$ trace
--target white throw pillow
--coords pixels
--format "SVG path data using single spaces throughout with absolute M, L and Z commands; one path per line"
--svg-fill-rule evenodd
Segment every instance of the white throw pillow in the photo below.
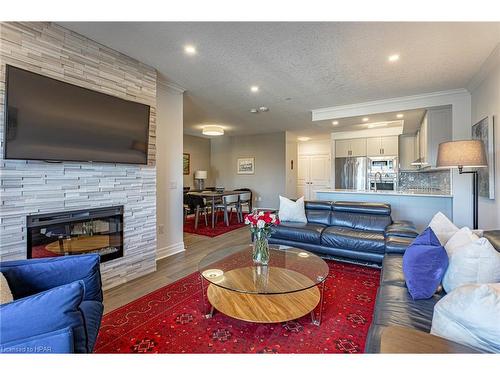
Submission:
M 483 284 L 481 285 L 468 285 L 460 287 L 444 297 L 435 305 L 432 323 L 431 334 L 436 335 L 469 346 L 477 348 L 483 351 L 500 353 L 500 284 Z
M 438 238 L 443 247 L 447 242 L 459 229 L 452 221 L 448 219 L 448 217 L 441 212 L 437 212 L 439 213 L 435 214 L 428 226 L 432 229 Z
M 449 257 L 449 264 L 442 281 L 442 285 L 447 293 L 463 285 L 471 284 L 492 283 L 496 283 L 500 282 L 500 255 L 486 238 L 480 238 L 471 243 L 455 249 L 453 251 Z
M 304 197 L 299 198 L 295 202 L 285 197 L 279 196 L 280 200 L 279 217 L 280 221 L 287 222 L 296 222 L 307 223 L 307 218 L 305 212 Z
M 0 273 L 0 304 L 8 303 L 13 301 L 13 297 L 10 288 L 6 279 L 2 273 Z
M 456 249 L 469 244 L 479 239 L 479 237 L 475 234 L 467 227 L 463 227 L 454 234 L 446 243 L 445 248 L 448 256 L 451 256 L 452 252 Z

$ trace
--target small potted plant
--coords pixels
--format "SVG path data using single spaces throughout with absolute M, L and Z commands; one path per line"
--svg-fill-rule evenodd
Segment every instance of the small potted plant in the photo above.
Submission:
M 279 225 L 280 221 L 277 215 L 270 212 L 262 211 L 255 211 L 245 216 L 245 224 L 250 225 L 250 230 L 253 235 L 254 242 L 253 247 L 253 260 L 255 264 L 266 265 L 269 263 L 269 246 L 268 239 L 271 235 L 271 229 L 273 225 Z

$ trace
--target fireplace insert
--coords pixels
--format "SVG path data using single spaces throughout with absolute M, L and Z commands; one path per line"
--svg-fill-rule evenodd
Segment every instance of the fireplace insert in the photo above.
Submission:
M 123 256 L 123 206 L 110 207 L 47 214 L 31 215 L 27 217 L 27 258 L 38 258 L 99 253 L 102 262 L 118 258 Z

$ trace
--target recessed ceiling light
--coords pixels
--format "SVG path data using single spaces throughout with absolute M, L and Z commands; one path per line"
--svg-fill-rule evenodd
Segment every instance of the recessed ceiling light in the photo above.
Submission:
M 403 118 L 404 116 L 404 114 L 400 113 L 395 116 L 398 118 Z
M 297 140 L 303 142 L 308 141 L 312 138 L 308 137 L 297 137 Z
M 369 118 L 367 117 L 365 117 L 361 119 L 363 120 L 361 121 L 365 122 L 369 121 Z
M 340 123 L 336 120 L 334 120 L 333 122 L 332 120 L 332 125 L 337 125 Z
M 187 45 L 183 47 L 186 54 L 191 55 L 195 55 L 197 51 L 196 52 L 196 47 L 192 45 Z
M 251 86 L 250 90 L 255 93 L 259 91 L 259 87 L 257 86 Z
M 389 56 L 388 59 L 389 62 L 395 62 L 399 60 L 400 59 L 400 55 L 398 54 L 393 54 Z
M 224 130 L 221 126 L 213 125 L 208 125 L 203 127 L 202 132 L 203 135 L 214 136 L 219 136 L 224 134 Z

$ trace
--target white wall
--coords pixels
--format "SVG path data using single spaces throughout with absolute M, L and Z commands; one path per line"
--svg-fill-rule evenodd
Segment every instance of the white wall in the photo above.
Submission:
M 222 186 L 227 189 L 242 188 L 249 188 L 254 192 L 254 207 L 279 207 L 279 201 L 278 194 L 284 195 L 286 190 L 285 175 L 285 153 L 286 144 L 284 132 L 267 134 L 246 136 L 224 136 L 211 139 L 211 171 L 214 175 L 216 186 Z M 237 175 L 237 158 L 245 158 L 248 157 L 255 157 L 255 174 L 249 175 Z
M 183 92 L 169 87 L 159 79 L 157 87 L 157 128 L 156 137 L 157 159 L 156 165 L 157 177 L 157 259 L 165 257 L 184 250 L 183 235 L 183 189 L 182 159 L 183 147 Z
M 479 227 L 485 229 L 500 229 L 500 185 L 499 181 L 500 171 L 500 43 L 495 50 L 483 65 L 471 88 L 471 102 L 472 124 L 476 123 L 488 115 L 491 122 L 491 116 L 495 116 L 495 127 L 494 131 L 495 147 L 495 199 L 491 200 L 483 197 L 479 197 Z
M 188 135 L 184 135 L 183 140 L 183 153 L 187 153 L 190 154 L 190 171 L 189 175 L 183 175 L 183 185 L 193 188 L 195 187 L 194 180 L 194 173 L 198 170 L 204 170 L 208 172 L 207 179 L 205 182 L 206 187 L 215 185 L 213 175 L 210 170 L 210 161 L 211 157 L 210 142 L 211 142 L 209 138 L 205 138 Z

